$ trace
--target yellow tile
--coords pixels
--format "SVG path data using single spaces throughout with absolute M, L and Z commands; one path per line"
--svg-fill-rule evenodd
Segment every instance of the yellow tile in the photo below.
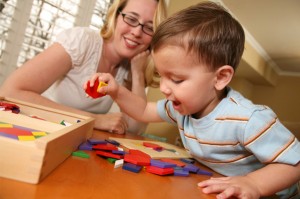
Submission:
M 35 137 L 33 136 L 18 136 L 18 139 L 21 141 L 31 141 L 35 140 Z
M 12 124 L 0 123 L 0 127 L 5 128 L 12 128 L 14 126 Z
M 45 132 L 40 131 L 42 132 L 33 132 L 31 133 L 35 136 L 43 136 L 47 135 L 47 133 Z

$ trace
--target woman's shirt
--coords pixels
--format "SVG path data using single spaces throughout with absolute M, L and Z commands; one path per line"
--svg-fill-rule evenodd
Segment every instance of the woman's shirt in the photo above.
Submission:
M 107 113 L 112 105 L 113 101 L 110 96 L 105 96 L 97 99 L 87 98 L 83 86 L 85 82 L 89 80 L 91 76 L 97 72 L 99 63 L 101 57 L 103 44 L 103 40 L 98 31 L 83 27 L 75 27 L 62 32 L 57 37 L 55 42 L 61 44 L 71 58 L 72 64 L 72 68 L 65 76 L 54 83 L 43 95 L 52 100 L 58 103 L 85 111 L 95 113 Z M 124 67 L 119 67 L 115 78 L 119 84 L 123 84 L 125 79 L 127 78 L 128 72 Z

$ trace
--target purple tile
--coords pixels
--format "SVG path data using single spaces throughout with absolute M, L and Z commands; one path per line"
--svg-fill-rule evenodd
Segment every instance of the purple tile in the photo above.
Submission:
M 182 169 L 180 170 L 179 168 L 178 170 L 174 170 L 174 176 L 189 176 L 189 171 L 186 171 Z
M 125 170 L 126 170 L 137 173 L 141 171 L 142 167 L 142 166 L 135 165 L 130 163 L 125 163 L 122 168 Z
M 197 173 L 197 172 L 199 169 L 200 168 L 192 164 L 185 164 L 187 165 L 183 167 L 183 170 L 189 171 L 190 172 Z
M 180 160 L 183 162 L 190 164 L 192 164 L 196 161 L 194 159 L 188 158 L 181 158 Z
M 88 142 L 85 142 L 83 143 L 80 145 L 79 145 L 78 149 L 81 150 L 90 150 L 90 151 L 94 149 L 92 149 L 93 145 Z
M 150 160 L 151 166 L 153 166 L 161 168 L 172 168 L 177 166 L 176 164 L 165 162 L 158 160 L 152 159 Z
M 91 139 L 88 139 L 88 142 L 93 145 L 100 144 L 106 144 L 108 143 L 104 140 L 96 139 L 89 138 Z
M 211 172 L 199 169 L 197 172 L 197 174 L 202 175 L 212 176 L 214 174 Z
M 5 137 L 14 139 L 18 140 L 18 136 L 5 133 L 4 132 L 0 132 L 0 136 L 4 136 Z
M 112 151 L 113 154 L 125 155 L 127 153 L 125 151 L 113 150 Z

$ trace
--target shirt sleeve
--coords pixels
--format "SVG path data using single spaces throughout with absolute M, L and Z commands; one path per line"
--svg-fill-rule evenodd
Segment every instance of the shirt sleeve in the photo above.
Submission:
M 157 102 L 157 108 L 159 116 L 164 120 L 169 123 L 176 124 L 177 124 L 176 118 L 176 114 L 171 102 L 165 99 Z
M 250 151 L 263 163 L 272 163 L 277 162 L 295 165 L 300 162 L 300 144 L 296 137 L 281 123 L 275 113 L 269 108 L 263 108 L 265 109 L 258 110 L 253 113 L 246 127 L 245 133 L 243 138 L 244 142 L 244 146 Z
M 71 58 L 72 63 L 72 67 L 80 67 L 84 61 L 85 58 L 87 54 L 92 53 L 88 51 L 91 51 L 95 36 L 99 36 L 95 33 L 95 31 L 88 28 L 82 27 L 73 27 L 75 28 L 68 29 L 64 31 L 57 35 L 56 40 L 56 42 L 62 45 Z

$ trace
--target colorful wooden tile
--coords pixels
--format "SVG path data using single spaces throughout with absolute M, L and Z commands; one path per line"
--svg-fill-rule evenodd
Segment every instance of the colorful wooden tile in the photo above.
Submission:
M 96 155 L 109 158 L 121 159 L 124 157 L 122 155 L 114 154 L 109 152 L 103 151 L 96 151 Z
M 18 136 L 18 140 L 23 141 L 32 141 L 36 139 L 34 136 L 30 136 L 26 135 L 27 136 Z
M 151 166 L 159 167 L 160 168 L 172 168 L 176 167 L 176 164 L 167 162 L 164 162 L 159 160 L 151 159 L 150 164 L 151 162 Z
M 101 93 L 99 93 L 99 89 L 104 86 L 107 86 L 107 84 L 103 82 L 100 82 L 99 84 L 98 78 L 94 83 L 93 87 L 90 86 L 90 81 L 88 81 L 86 90 L 85 91 L 89 96 L 93 98 L 97 98 L 105 96 L 105 94 Z
M 133 149 L 129 149 L 129 154 L 137 155 L 146 157 L 150 159 L 151 159 L 151 156 L 139 150 Z
M 93 139 L 91 138 L 87 140 L 90 144 L 94 145 L 99 144 L 106 144 L 108 143 L 104 140 L 100 139 Z
M 119 159 L 121 160 L 116 160 L 115 163 L 114 168 L 118 168 L 123 166 L 124 162 L 124 159 Z
M 104 150 L 108 151 L 117 150 L 117 147 L 113 145 L 108 143 L 109 144 L 98 144 L 93 146 L 93 150 Z
M 127 162 L 137 165 L 144 166 L 146 166 L 150 165 L 150 158 L 148 157 L 132 154 L 125 154 L 124 157 L 124 161 Z
M 88 142 L 83 142 L 85 143 L 80 144 L 78 148 L 80 150 L 91 150 L 89 151 L 93 150 L 93 145 Z
M 167 175 L 172 174 L 174 173 L 174 169 L 172 168 L 161 168 L 153 166 L 147 166 L 146 169 L 147 172 L 159 175 Z
M 214 174 L 211 172 L 200 169 L 197 171 L 197 174 L 202 175 L 212 176 Z
M 187 164 L 187 165 L 183 167 L 183 169 L 190 172 L 197 173 L 197 172 L 199 169 L 200 168 L 192 164 Z
M 143 166 L 139 166 L 134 164 L 129 163 L 125 163 L 122 167 L 125 171 L 126 170 L 136 173 L 139 173 L 141 171 L 142 167 Z
M 182 169 L 178 169 L 176 170 L 175 168 L 174 172 L 174 176 L 182 176 L 186 177 L 189 176 L 189 172 Z
M 90 155 L 83 151 L 80 150 L 72 152 L 72 156 L 74 156 L 84 158 L 90 158 Z
M 162 150 L 163 148 L 163 147 L 157 144 L 149 142 L 143 142 L 143 146 L 151 148 L 155 150 Z
M 184 167 L 186 164 L 181 161 L 173 159 L 165 158 L 161 158 L 163 159 L 159 159 L 162 161 L 171 163 L 175 164 L 180 167 Z

